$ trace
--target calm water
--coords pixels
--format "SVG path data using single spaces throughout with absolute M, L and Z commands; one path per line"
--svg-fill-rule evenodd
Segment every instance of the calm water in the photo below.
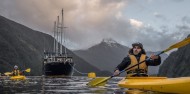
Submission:
M 20 94 L 20 93 L 24 94 L 28 93 L 26 94 L 125 94 L 125 89 L 121 88 L 120 89 L 117 85 L 117 82 L 121 80 L 123 78 L 119 77 L 115 77 L 109 80 L 105 87 L 101 87 L 91 88 L 85 85 L 92 79 L 90 79 L 86 77 L 79 77 L 63 78 L 59 78 L 45 77 L 47 78 L 42 77 L 38 77 L 34 76 L 35 77 L 27 77 L 27 80 L 25 81 L 12 81 L 6 78 L 1 78 L 0 83 L 0 94 L 13 94 L 15 93 Z
M 127 89 L 121 88 L 117 86 L 118 81 L 119 81 L 123 78 L 121 77 L 115 77 L 109 80 L 105 86 L 99 87 L 95 87 L 93 88 L 86 85 L 91 79 L 90 79 L 86 77 L 76 77 L 76 76 L 68 78 L 43 77 L 39 77 L 34 76 L 30 77 L 27 77 L 27 80 L 23 81 L 12 81 L 8 79 L 10 78 L 0 78 L 0 94 L 126 94 Z M 139 93 L 137 92 L 131 94 L 162 94 L 149 91 L 146 92 L 141 92 Z

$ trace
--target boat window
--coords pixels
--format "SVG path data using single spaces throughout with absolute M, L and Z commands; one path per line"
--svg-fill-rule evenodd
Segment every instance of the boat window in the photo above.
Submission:
M 61 61 L 60 57 L 59 59 L 58 57 L 57 61 Z

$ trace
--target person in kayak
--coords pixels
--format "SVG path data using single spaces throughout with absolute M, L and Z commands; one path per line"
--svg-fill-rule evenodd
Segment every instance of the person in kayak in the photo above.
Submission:
M 146 53 L 144 49 L 143 50 L 143 45 L 141 43 L 137 42 L 138 43 L 134 43 L 133 42 L 132 47 L 129 51 L 129 52 L 128 56 L 123 59 L 121 63 L 117 66 L 114 72 L 114 75 L 119 75 L 120 71 L 124 70 L 126 68 L 134 65 L 141 62 L 142 61 L 143 61 L 149 57 L 145 55 L 147 54 Z M 148 67 L 149 66 L 156 66 L 161 64 L 161 57 L 159 56 L 157 56 L 153 54 L 151 54 L 150 59 L 126 71 L 128 77 L 129 76 L 135 77 L 142 76 L 149 76 L 147 75 Z
M 12 72 L 12 76 L 17 76 L 22 75 L 22 72 L 20 72 L 17 65 L 15 65 L 13 71 Z

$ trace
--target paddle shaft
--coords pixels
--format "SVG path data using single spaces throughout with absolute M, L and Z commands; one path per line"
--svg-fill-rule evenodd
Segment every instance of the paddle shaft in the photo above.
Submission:
M 146 61 L 150 60 L 151 58 L 150 57 L 132 66 L 128 67 L 118 73 L 120 74 L 138 65 L 141 64 Z M 165 50 L 160 52 L 161 53 L 156 54 L 156 56 L 158 56 L 164 53 L 165 52 L 166 52 L 172 49 L 173 47 L 172 48 L 173 44 L 172 46 Z M 106 80 L 108 80 L 118 75 L 113 75 L 111 76 Z M 176 45 L 179 43 L 175 44 Z M 182 40 L 182 42 L 183 42 L 183 41 Z M 187 44 L 188 44 L 188 43 L 187 42 Z M 183 46 L 184 46 L 184 45 L 183 44 Z M 180 45 L 180 47 L 181 47 L 181 46 Z
M 148 58 L 147 59 L 136 64 L 130 67 L 128 67 L 118 73 L 120 74 L 138 65 L 142 63 L 151 59 L 150 57 Z M 109 77 L 108 78 L 101 81 L 95 84 L 95 86 L 108 80 L 118 75 L 113 75 Z M 158 56 L 163 53 L 165 52 L 163 51 L 155 55 Z

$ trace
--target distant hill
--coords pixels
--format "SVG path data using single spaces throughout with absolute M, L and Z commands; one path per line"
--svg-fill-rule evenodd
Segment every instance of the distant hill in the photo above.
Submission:
M 113 72 L 116 66 L 120 63 L 123 58 L 123 57 L 127 55 L 127 52 L 129 48 L 125 47 L 126 46 L 121 45 L 115 41 L 111 39 L 105 39 L 99 44 L 95 45 L 90 48 L 86 50 L 78 50 L 73 52 L 91 64 L 102 70 L 107 70 L 111 72 Z
M 110 39 L 104 39 L 98 44 L 93 46 L 86 50 L 78 50 L 74 51 L 74 53 L 82 58 L 91 64 L 102 70 L 106 70 L 112 72 L 113 72 L 116 66 L 122 61 L 124 57 L 126 57 L 130 48 L 120 44 L 115 41 L 116 40 Z M 158 72 L 159 67 L 157 66 L 152 66 L 154 67 L 149 67 L 149 74 L 157 74 Z M 161 54 L 162 60 L 166 60 L 164 59 L 168 56 L 166 54 L 163 54 L 162 56 Z M 149 55 L 154 52 L 147 52 L 147 55 Z
M 17 65 L 23 70 L 27 68 L 31 68 L 32 71 L 31 71 L 30 75 L 41 75 L 42 73 L 43 50 L 49 50 L 51 51 L 53 47 L 53 37 L 47 34 L 33 30 L 25 26 L 0 16 L 0 72 L 2 73 L 12 71 L 14 65 Z M 67 51 L 73 56 L 75 64 L 75 68 L 82 72 L 88 73 L 89 72 L 95 72 L 99 75 L 111 74 L 109 72 L 105 71 L 101 71 L 97 68 L 90 64 L 73 53 L 69 50 Z M 80 75 L 79 73 L 75 72 L 74 75 Z
M 175 77 L 179 77 L 190 76 L 190 67 L 189 69 L 190 63 L 190 44 L 189 44 L 185 46 L 180 48 L 176 51 L 172 52 L 164 62 L 160 68 L 159 72 L 159 76 Z M 190 36 L 190 35 L 188 36 L 189 38 Z

